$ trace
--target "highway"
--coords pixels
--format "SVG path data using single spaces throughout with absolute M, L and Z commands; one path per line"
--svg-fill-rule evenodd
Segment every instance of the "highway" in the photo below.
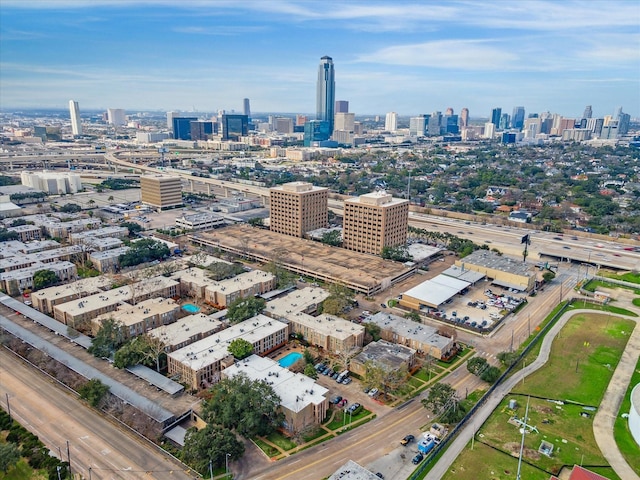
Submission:
M 11 414 L 18 422 L 38 436 L 43 443 L 57 456 L 67 461 L 67 440 L 69 445 L 72 472 L 81 474 L 83 478 L 89 478 L 89 468 L 91 468 L 91 478 L 97 480 L 142 478 L 151 479 L 191 479 L 195 477 L 182 471 L 182 466 L 132 433 L 110 422 L 100 414 L 80 402 L 74 395 L 16 357 L 4 348 L 0 348 L 0 401 L 6 410 L 8 397 Z

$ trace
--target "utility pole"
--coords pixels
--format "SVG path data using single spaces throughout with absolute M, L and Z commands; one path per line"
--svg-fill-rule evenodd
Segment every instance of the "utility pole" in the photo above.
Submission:
M 521 442 L 517 473 L 516 480 L 521 480 L 521 468 L 525 437 L 526 431 L 528 414 L 529 404 L 530 397 L 528 397 L 523 426 L 523 430 Z
M 67 448 L 67 452 L 69 467 L 68 466 L 69 474 L 70 478 L 73 478 L 71 466 L 70 455 L 70 447 L 68 439 L 66 442 Z
M 12 420 L 11 416 L 11 412 L 10 407 L 9 396 L 7 392 L 6 394 L 6 399 L 8 415 L 10 420 Z
M 209 466 L 210 478 L 213 479 L 212 461 L 212 460 L 211 458 L 209 461 Z

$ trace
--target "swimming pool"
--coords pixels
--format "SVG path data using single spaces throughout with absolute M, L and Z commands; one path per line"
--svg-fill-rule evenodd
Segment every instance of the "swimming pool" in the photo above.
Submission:
M 182 305 L 182 309 L 192 314 L 197 313 L 200 311 L 200 307 L 197 306 L 189 303 Z
M 282 367 L 287 368 L 295 363 L 304 356 L 301 353 L 297 352 L 291 352 L 277 362 L 282 366 Z

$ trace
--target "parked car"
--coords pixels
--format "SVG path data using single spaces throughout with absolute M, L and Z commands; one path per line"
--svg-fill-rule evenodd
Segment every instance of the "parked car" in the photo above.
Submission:
M 388 306 L 386 304 L 382 303 L 379 305 L 383 308 L 385 308 Z
M 341 383 L 345 385 L 347 385 L 351 383 L 352 381 L 353 380 L 349 377 L 347 377 L 343 379 Z
M 338 395 L 336 396 L 335 396 L 330 399 L 330 403 L 336 405 L 342 400 L 342 396 Z
M 423 459 L 424 458 L 422 454 L 420 453 L 419 453 L 412 459 L 412 463 L 415 465 L 419 464 Z
M 361 404 L 357 403 L 355 403 L 353 404 L 347 408 L 346 412 L 351 414 L 353 415 L 359 412 L 361 408 Z
M 400 441 L 401 445 L 405 446 L 412 442 L 415 438 L 413 435 L 409 434 L 408 434 Z
M 379 390 L 376 388 L 372 388 L 368 393 L 368 394 L 370 397 L 374 397 L 378 394 Z
M 370 388 L 369 387 L 365 387 L 363 390 L 364 393 L 368 394 L 370 392 Z
M 375 475 L 381 479 L 384 480 L 384 477 L 382 473 L 381 472 L 377 472 Z

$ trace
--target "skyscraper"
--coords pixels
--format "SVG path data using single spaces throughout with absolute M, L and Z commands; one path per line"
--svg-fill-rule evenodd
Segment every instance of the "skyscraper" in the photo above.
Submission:
M 525 112 L 525 108 L 522 106 L 516 106 L 513 110 L 511 122 L 511 127 L 515 129 L 521 130 L 524 124 Z
M 284 184 L 270 189 L 270 229 L 275 232 L 299 237 L 303 237 L 306 232 L 320 228 L 326 228 L 328 224 L 328 188 L 314 186 L 310 183 L 298 181 Z
M 394 132 L 397 131 L 397 124 L 398 114 L 395 112 L 389 112 L 386 114 L 385 123 L 385 130 L 390 132 Z
M 316 119 L 327 122 L 329 126 L 329 132 L 333 132 L 334 119 L 335 97 L 335 75 L 333 62 L 331 57 L 327 56 L 322 56 L 318 70 L 317 93 L 317 110 Z
M 344 100 L 337 100 L 335 103 L 335 113 L 348 113 L 349 111 L 349 102 Z
M 245 115 L 227 114 L 223 114 L 220 121 L 220 131 L 223 140 L 228 140 L 239 141 L 241 136 L 246 136 L 248 133 L 248 117 Z
M 124 109 L 112 108 L 107 108 L 108 123 L 117 126 L 122 126 L 126 124 L 126 117 Z
M 582 119 L 583 118 L 588 119 L 592 118 L 592 107 L 591 105 L 587 105 L 585 108 Z
M 243 103 L 243 115 L 245 115 L 248 117 L 252 116 L 251 115 L 250 110 L 250 102 L 249 98 L 244 98 Z
M 460 126 L 463 130 L 469 126 L 469 111 L 466 107 L 461 110 L 460 119 Z
M 70 99 L 69 103 L 72 132 L 73 136 L 82 136 L 82 126 L 80 117 L 79 106 L 78 102 L 71 100 Z
M 490 123 L 494 124 L 497 128 L 500 124 L 500 121 L 502 113 L 502 111 L 500 107 L 495 107 L 497 108 L 492 109 L 491 115 L 491 119 Z

